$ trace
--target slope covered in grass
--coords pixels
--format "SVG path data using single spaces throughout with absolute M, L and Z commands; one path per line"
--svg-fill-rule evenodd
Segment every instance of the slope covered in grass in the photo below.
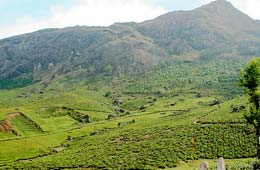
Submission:
M 245 157 L 253 157 L 255 153 L 254 129 L 246 124 L 243 117 L 247 103 L 247 97 L 242 95 L 242 89 L 236 86 L 239 75 L 239 70 L 245 62 L 244 60 L 218 60 L 218 61 L 192 62 L 179 61 L 171 65 L 167 64 L 159 70 L 154 69 L 146 74 L 138 76 L 121 75 L 117 77 L 113 76 L 84 77 L 85 70 L 72 72 L 51 80 L 46 80 L 26 87 L 9 90 L 1 90 L 0 94 L 5 95 L 5 98 L 0 98 L 1 112 L 0 116 L 4 119 L 7 114 L 19 111 L 29 118 L 32 122 L 24 120 L 19 117 L 13 120 L 13 126 L 20 135 L 9 133 L 0 133 L 1 141 L 1 150 L 5 150 L 1 155 L 0 164 L 3 169 L 21 168 L 25 169 L 82 168 L 142 169 L 171 168 L 177 166 L 180 161 L 196 160 L 201 158 L 212 159 L 221 156 L 231 159 Z M 58 153 L 52 152 L 57 146 L 66 149 Z M 38 131 L 32 124 L 39 126 L 42 131 Z

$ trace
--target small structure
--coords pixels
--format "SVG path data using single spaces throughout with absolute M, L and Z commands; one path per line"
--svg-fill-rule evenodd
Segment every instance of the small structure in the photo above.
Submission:
M 225 165 L 224 159 L 225 158 L 221 157 L 218 162 L 217 170 L 226 170 Z

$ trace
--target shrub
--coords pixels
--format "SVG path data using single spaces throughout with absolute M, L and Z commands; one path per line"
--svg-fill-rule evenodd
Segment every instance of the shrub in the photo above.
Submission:
M 253 169 L 254 170 L 260 170 L 260 160 L 256 160 L 252 163 Z

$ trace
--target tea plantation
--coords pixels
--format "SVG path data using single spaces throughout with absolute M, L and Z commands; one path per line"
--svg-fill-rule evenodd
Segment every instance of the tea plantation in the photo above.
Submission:
M 200 159 L 216 159 L 222 156 L 227 159 L 233 159 L 227 163 L 232 165 L 236 159 L 251 158 L 256 155 L 256 148 L 255 131 L 253 127 L 245 123 L 243 116 L 248 105 L 247 98 L 236 84 L 239 77 L 239 69 L 243 67 L 246 61 L 230 60 L 224 60 L 214 61 L 207 61 L 203 64 L 187 62 L 179 61 L 173 66 L 166 63 L 159 71 L 155 68 L 144 75 L 137 76 L 133 75 L 118 75 L 117 77 L 101 76 L 94 77 L 84 76 L 84 69 L 66 74 L 51 80 L 47 79 L 42 82 L 36 82 L 24 87 L 0 90 L 0 120 L 0 169 L 159 169 L 179 167 Z

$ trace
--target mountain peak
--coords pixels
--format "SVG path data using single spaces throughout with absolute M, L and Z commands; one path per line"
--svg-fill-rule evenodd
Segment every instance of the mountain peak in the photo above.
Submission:
M 206 12 L 208 13 L 207 15 L 212 17 L 217 16 L 229 22 L 239 22 L 243 23 L 243 22 L 247 21 L 251 22 L 252 19 L 247 15 L 239 10 L 235 7 L 229 1 L 223 0 L 217 0 L 210 3 L 199 8 L 196 9 L 200 11 Z
M 218 3 L 227 4 L 231 4 L 229 1 L 225 0 L 217 0 L 210 2 L 213 3 Z
M 233 6 L 229 1 L 225 0 L 217 0 L 213 1 L 207 5 L 228 5 L 231 6 L 229 5 Z
M 216 9 L 221 9 L 225 10 L 229 9 L 233 9 L 237 10 L 236 9 L 229 1 L 223 0 L 218 0 L 214 1 L 206 5 L 205 5 L 201 7 L 205 9 L 205 8 L 213 10 Z
M 187 11 L 180 11 L 168 13 L 155 19 L 143 23 L 139 25 L 139 31 L 145 35 L 154 38 L 159 45 L 167 49 L 170 53 L 179 55 L 188 51 L 209 49 L 213 47 L 219 47 L 223 46 L 224 42 L 228 43 L 232 42 L 236 45 L 237 42 L 243 42 L 250 39 L 260 38 L 259 33 L 260 24 L 256 23 L 252 18 L 235 8 L 229 1 L 223 0 L 217 0 L 193 10 Z

